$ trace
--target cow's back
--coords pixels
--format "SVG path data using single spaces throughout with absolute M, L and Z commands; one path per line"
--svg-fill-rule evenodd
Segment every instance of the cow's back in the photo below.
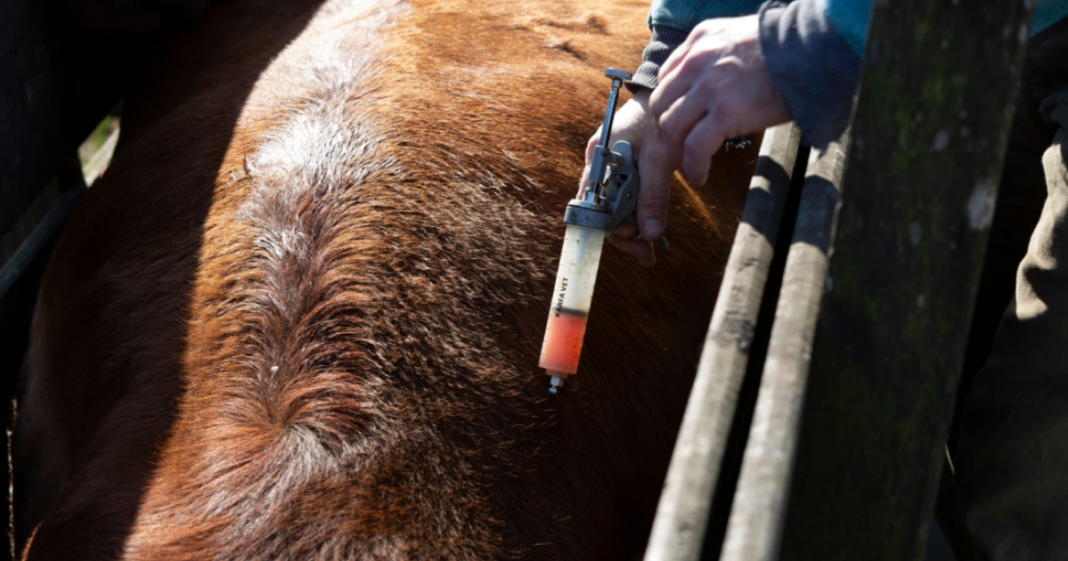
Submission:
M 373 559 L 624 558 L 642 548 L 684 403 L 754 153 L 726 152 L 707 190 L 676 189 L 670 220 L 671 250 L 649 271 L 611 250 L 604 256 L 580 371 L 555 398 L 536 367 L 563 230 L 560 218 L 582 167 L 582 149 L 604 111 L 605 66 L 635 67 L 647 36 L 644 2 L 364 2 L 341 0 L 316 3 L 228 1 L 173 47 L 128 101 L 122 144 L 111 169 L 81 202 L 51 262 L 41 293 L 16 437 L 20 525 L 37 528 L 28 558 L 225 559 Z

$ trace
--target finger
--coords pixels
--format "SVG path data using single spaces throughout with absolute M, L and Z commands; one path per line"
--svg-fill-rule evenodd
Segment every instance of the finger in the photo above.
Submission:
M 613 231 L 610 240 L 616 238 L 635 238 L 638 234 L 637 228 L 632 224 L 628 222 L 621 222 Z
M 590 179 L 591 167 L 586 164 L 581 175 L 578 191 L 575 198 L 582 198 L 584 194 L 587 190 L 590 183 Z
M 588 141 L 585 153 L 585 165 L 580 180 L 577 198 L 581 198 L 589 186 L 592 160 L 594 151 L 599 141 L 600 132 L 602 127 L 598 127 L 597 131 Z
M 602 124 L 588 141 L 585 153 L 585 162 L 587 167 L 591 165 L 594 153 L 599 141 L 603 127 Z
M 674 70 L 689 54 L 696 41 L 705 35 L 698 25 L 687 37 L 672 53 L 659 70 L 659 76 L 663 77 Z
M 619 238 L 613 236 L 608 239 L 614 247 L 623 252 L 630 255 L 638 261 L 641 266 L 652 267 L 655 263 L 655 253 L 651 244 L 648 240 L 631 238 Z
M 680 154 L 684 143 L 694 127 L 705 118 L 708 113 L 709 104 L 714 104 L 715 100 L 698 94 L 695 88 L 677 100 L 668 110 L 663 113 L 658 122 L 658 127 L 662 140 L 670 154 Z
M 641 186 L 639 192 L 636 212 L 640 232 L 646 240 L 657 240 L 663 233 L 666 224 L 667 210 L 670 192 L 670 179 L 674 164 L 668 161 L 664 143 L 651 134 L 644 141 L 643 150 L 639 158 L 639 170 Z
M 660 71 L 657 88 L 652 93 L 649 106 L 654 120 L 658 120 L 662 114 L 670 108 L 676 101 L 690 90 L 695 80 L 699 78 L 699 72 L 693 71 L 693 64 L 681 65 L 669 72 Z
M 677 100 L 693 90 L 702 82 L 706 81 L 708 72 L 714 69 L 718 55 L 718 51 L 706 51 L 702 52 L 690 52 L 671 69 L 662 69 L 658 75 L 658 84 L 650 99 L 650 110 L 654 118 L 658 120 L 662 114 L 675 104 Z
M 719 120 L 713 117 L 717 113 L 711 112 L 694 127 L 686 138 L 683 151 L 682 169 L 690 183 L 695 186 L 703 185 L 707 179 L 712 157 L 725 140 L 725 132 Z
M 674 50 L 658 71 L 658 84 L 662 84 L 664 78 L 674 71 L 689 52 L 692 44 L 689 36 L 687 39 Z

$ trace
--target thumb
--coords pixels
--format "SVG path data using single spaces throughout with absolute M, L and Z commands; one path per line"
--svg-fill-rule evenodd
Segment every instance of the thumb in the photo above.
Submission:
M 599 142 L 603 125 L 598 127 L 597 131 L 591 137 L 588 141 L 585 153 L 585 162 L 587 167 L 591 166 L 594 152 Z
M 588 141 L 585 153 L 585 165 L 580 179 L 578 197 L 581 197 L 583 193 L 587 190 L 590 184 L 591 165 L 594 152 L 598 144 L 602 127 L 598 127 L 597 131 Z
M 645 139 L 639 158 L 639 169 L 640 187 L 637 206 L 637 219 L 642 237 L 648 240 L 655 240 L 662 236 L 666 226 L 667 212 L 670 195 L 670 182 L 672 171 L 666 152 L 666 147 L 653 135 L 648 135 Z

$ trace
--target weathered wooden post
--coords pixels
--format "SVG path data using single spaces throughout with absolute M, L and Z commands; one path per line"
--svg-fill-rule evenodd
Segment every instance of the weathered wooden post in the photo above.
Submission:
M 741 223 L 736 234 L 699 364 L 697 374 L 677 441 L 645 556 L 646 561 L 694 561 L 701 555 L 712 500 L 748 361 L 754 328 L 760 308 L 799 148 L 800 132 L 794 124 L 788 124 L 766 130 Z
M 822 152 L 813 150 L 808 163 L 790 248 L 788 253 L 754 414 L 720 559 L 724 561 L 772 561 L 777 558 L 794 464 L 801 413 L 805 398 L 812 344 L 825 283 L 843 169 L 848 147 L 848 133 L 838 142 L 832 143 Z
M 843 183 L 843 202 L 813 350 L 810 379 L 781 559 L 790 560 L 918 560 L 924 551 L 962 359 L 1006 145 L 1017 81 L 1021 72 L 1033 1 L 975 2 L 952 0 L 875 1 L 853 126 L 853 135 Z

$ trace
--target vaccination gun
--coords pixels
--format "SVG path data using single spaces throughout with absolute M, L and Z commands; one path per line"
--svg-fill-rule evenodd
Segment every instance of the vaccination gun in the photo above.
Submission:
M 599 143 L 593 154 L 588 189 L 568 204 L 564 218 L 566 232 L 539 364 L 550 378 L 550 392 L 556 393 L 566 377 L 576 374 L 604 241 L 618 224 L 625 220 L 637 226 L 634 213 L 638 198 L 639 180 L 631 145 L 624 141 L 617 142 L 609 149 L 608 144 L 620 86 L 632 77 L 631 73 L 609 68 L 604 74 L 613 80 Z

